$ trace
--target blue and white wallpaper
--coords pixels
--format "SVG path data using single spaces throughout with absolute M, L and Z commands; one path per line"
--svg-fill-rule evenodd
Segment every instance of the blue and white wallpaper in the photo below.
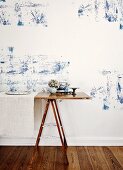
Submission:
M 98 83 L 101 85 L 99 86 L 94 86 L 91 90 L 90 95 L 91 95 L 94 100 L 95 98 L 101 101 L 102 105 L 103 106 L 101 106 L 103 110 L 116 109 L 122 109 L 123 107 L 123 74 L 122 74 L 115 70 L 103 70 L 98 73 L 100 76 L 102 80 L 102 82 Z
M 14 52 L 16 48 L 12 47 L 7 47 L 9 48 L 1 48 L 0 51 L 0 91 L 13 91 L 11 92 L 20 91 L 47 91 L 48 81 L 53 78 L 58 80 L 61 81 L 67 81 L 68 77 L 69 69 L 70 62 L 65 59 L 61 56 L 57 56 L 37 55 L 24 55 L 19 56 Z
M 47 16 L 48 8 L 52 2 L 52 1 L 48 3 L 47 1 L 33 0 L 16 0 L 12 1 L 6 0 L 0 0 L 0 25 L 4 25 L 2 26 L 9 25 L 25 26 L 32 25 L 40 25 L 44 27 L 48 27 L 48 20 Z M 121 0 L 79 0 L 78 11 L 76 11 L 76 13 L 78 12 L 78 17 L 82 18 L 87 17 L 91 20 L 100 21 L 114 22 L 118 24 L 119 29 L 123 30 L 123 1 Z M 74 0 L 72 1 L 71 2 L 71 6 L 76 3 L 78 2 Z M 73 6 L 74 9 L 74 5 Z
M 89 91 L 94 101 L 99 101 L 99 106 L 102 110 L 107 111 L 123 107 L 123 70 L 121 65 L 123 54 L 122 46 L 123 42 L 123 0 L 58 0 L 60 1 L 52 0 L 0 0 L 0 69 L 0 91 L 15 91 L 22 90 L 35 91 L 46 90 L 48 81 L 52 78 L 57 79 L 60 81 L 69 81 L 84 91 Z M 22 53 L 16 51 L 16 47 L 24 49 Z M 100 80 L 93 81 L 93 76 L 100 77 Z M 94 72 L 94 76 L 90 74 Z M 120 64 L 120 69 L 117 68 Z
M 0 0 L 0 25 L 4 25 L 2 26 L 9 25 L 25 26 L 32 25 L 40 25 L 44 27 L 47 27 L 48 23 L 47 22 L 47 15 L 46 17 L 47 10 L 47 6 L 49 6 L 45 3 L 42 4 L 40 0 L 36 2 L 37 1 L 31 1 L 16 0 L 12 1 L 4 0 Z
M 95 19 L 95 21 L 103 21 L 103 20 L 111 23 L 112 22 L 116 22 L 120 30 L 121 29 L 122 31 L 123 27 L 123 1 L 121 0 L 83 0 L 78 9 L 78 16 L 81 18 L 86 17 L 84 16 L 89 17 L 90 21 L 91 20 Z

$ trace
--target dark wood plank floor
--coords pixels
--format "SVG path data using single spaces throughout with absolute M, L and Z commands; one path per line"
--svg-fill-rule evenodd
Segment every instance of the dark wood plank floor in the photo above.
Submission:
M 123 147 L 68 147 L 67 156 L 68 154 L 69 165 L 65 164 L 66 160 L 64 155 L 60 147 L 39 147 L 39 150 L 35 152 L 33 147 L 2 147 L 1 145 L 0 150 L 0 170 L 123 170 Z

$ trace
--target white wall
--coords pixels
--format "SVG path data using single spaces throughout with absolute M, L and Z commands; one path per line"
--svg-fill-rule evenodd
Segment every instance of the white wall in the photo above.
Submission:
M 102 71 L 103 69 L 110 70 L 115 70 L 122 75 L 123 71 L 122 64 L 123 60 L 122 56 L 123 52 L 123 31 L 118 29 L 116 23 L 109 23 L 106 21 L 95 22 L 88 19 L 79 19 L 76 12 L 77 8 L 77 5 L 73 4 L 69 1 L 58 1 L 52 0 L 52 4 L 51 2 L 48 13 L 48 28 L 34 27 L 0 27 L 0 45 L 5 46 L 15 46 L 19 53 L 22 52 L 33 54 L 41 53 L 48 55 L 61 55 L 65 56 L 69 58 L 71 63 L 70 67 L 69 76 L 69 81 L 72 85 L 80 87 L 79 91 L 80 90 L 87 92 L 89 94 L 92 87 L 100 85 L 101 81 L 103 85 L 104 79 L 99 75 L 99 71 Z M 119 107 L 105 111 L 102 108 L 102 102 L 98 97 L 90 101 L 62 101 L 59 106 L 69 145 L 123 145 L 123 114 L 122 105 Z M 45 139 L 42 144 L 59 144 L 56 140 L 52 140 Z M 34 141 L 34 139 L 30 139 L 28 140 L 22 139 L 19 144 L 32 144 Z M 39 120 L 36 116 L 37 113 L 35 113 L 35 129 L 37 132 L 39 124 Z M 51 134 L 56 130 L 47 129 L 45 134 Z M 7 143 L 8 139 L 3 139 L 3 143 Z M 53 121 L 51 116 L 50 118 L 49 116 L 48 121 Z M 19 139 L 16 139 L 17 143 L 18 144 Z M 14 142 L 9 141 L 11 145 Z

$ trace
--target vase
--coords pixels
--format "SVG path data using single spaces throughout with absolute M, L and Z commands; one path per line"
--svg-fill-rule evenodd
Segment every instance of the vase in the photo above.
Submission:
M 55 94 L 57 90 L 57 88 L 53 87 L 49 87 L 48 91 L 52 94 Z

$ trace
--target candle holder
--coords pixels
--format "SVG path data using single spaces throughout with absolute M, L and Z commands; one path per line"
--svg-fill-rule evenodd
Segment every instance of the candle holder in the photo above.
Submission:
M 72 95 L 75 96 L 76 95 L 76 91 L 75 93 L 76 89 L 79 89 L 75 87 L 72 87 L 74 88 L 70 88 L 73 90 Z

